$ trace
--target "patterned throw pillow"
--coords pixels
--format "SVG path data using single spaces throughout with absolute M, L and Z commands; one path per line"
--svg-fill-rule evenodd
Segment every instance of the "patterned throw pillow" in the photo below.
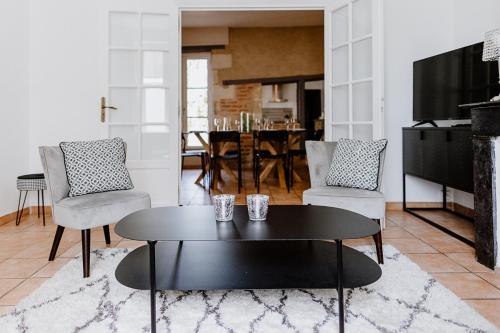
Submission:
M 347 139 L 340 139 L 335 150 L 326 180 L 327 185 L 336 186 L 374 190 L 378 189 L 378 180 L 381 155 L 387 144 L 387 139 L 371 141 L 366 141 Z
M 63 153 L 67 176 L 70 189 L 69 193 L 69 197 L 71 197 L 93 193 L 132 189 L 133 185 L 128 171 L 125 165 L 126 155 L 125 148 L 125 144 L 121 138 L 115 138 L 93 141 L 69 142 L 64 142 L 60 143 L 60 147 Z

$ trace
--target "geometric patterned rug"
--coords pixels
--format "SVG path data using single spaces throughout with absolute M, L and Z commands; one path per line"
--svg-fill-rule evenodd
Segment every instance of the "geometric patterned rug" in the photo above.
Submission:
M 91 259 L 91 277 L 86 279 L 81 278 L 81 258 L 76 258 L 65 265 L 56 275 L 25 299 L 11 312 L 0 316 L 0 332 L 149 332 L 149 292 L 134 290 L 123 286 L 115 280 L 114 271 L 119 261 L 130 251 L 126 249 L 106 249 L 93 251 Z M 170 291 L 157 293 L 157 332 L 338 332 L 337 293 L 334 289 L 318 289 L 312 290 L 296 289 L 292 290 L 231 290 L 184 292 Z M 414 263 L 391 246 L 384 246 L 385 262 L 381 279 L 370 286 L 345 291 L 346 313 L 346 332 L 497 332 L 496 328 L 464 302 L 422 270 Z M 356 247 L 374 258 L 373 247 Z

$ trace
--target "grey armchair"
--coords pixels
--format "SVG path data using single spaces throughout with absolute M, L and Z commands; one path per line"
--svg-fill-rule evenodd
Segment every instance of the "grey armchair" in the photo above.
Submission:
M 54 261 L 61 238 L 66 227 L 81 230 L 82 242 L 83 277 L 88 277 L 90 273 L 90 229 L 103 226 L 106 244 L 110 244 L 109 224 L 114 223 L 129 214 L 140 209 L 150 208 L 151 202 L 149 194 L 133 190 L 105 192 L 74 197 L 68 197 L 69 188 L 64 161 L 64 157 L 60 147 L 56 146 L 39 147 L 39 151 L 52 204 L 52 220 L 57 226 L 56 232 L 48 261 Z
M 331 186 L 326 186 L 326 179 L 333 154 L 336 146 L 336 142 L 306 141 L 306 150 L 311 184 L 311 188 L 303 192 L 303 203 L 307 204 L 334 207 L 349 210 L 365 216 L 374 220 L 383 228 L 385 220 L 385 199 L 383 194 L 380 190 L 385 156 L 385 150 L 381 156 L 381 163 L 379 173 L 379 188 L 374 191 L 360 189 Z M 376 246 L 378 263 L 383 264 L 382 234 L 380 232 L 373 236 Z

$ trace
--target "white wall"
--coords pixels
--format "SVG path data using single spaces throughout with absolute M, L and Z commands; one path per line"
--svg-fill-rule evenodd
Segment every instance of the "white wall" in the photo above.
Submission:
M 38 151 L 38 146 L 57 145 L 62 141 L 98 139 L 100 133 L 98 125 L 99 109 L 98 95 L 101 88 L 98 74 L 100 66 L 98 45 L 100 44 L 97 32 L 99 28 L 98 8 L 96 0 L 78 1 L 45 0 L 47 1 L 30 1 L 29 20 L 29 58 L 30 124 L 29 131 L 30 135 L 29 148 L 26 154 L 29 158 L 29 164 L 31 172 L 43 172 Z M 50 193 L 46 191 L 46 205 L 50 204 Z
M 452 6 L 453 0 L 384 0 L 384 48 L 385 78 L 385 134 L 389 142 L 387 149 L 385 173 L 388 177 L 384 177 L 386 200 L 390 202 L 402 202 L 402 127 L 412 125 L 412 89 L 413 61 L 452 49 L 453 44 L 453 15 Z M 407 201 L 441 201 L 440 186 L 432 183 L 411 177 L 407 178 Z
M 493 29 L 500 28 L 500 0 L 453 0 L 453 26 L 454 30 L 453 43 L 454 48 L 461 47 L 479 42 L 484 40 L 484 33 Z
M 0 1 L 0 45 L 2 45 L 2 51 L 0 55 L 0 216 L 10 213 L 17 209 L 18 193 L 16 189 L 16 177 L 29 171 L 28 154 L 27 154 L 29 138 L 29 102 L 28 79 L 28 10 L 29 4 L 28 0 Z
M 44 0 L 46 1 L 31 1 L 30 12 L 30 46 L 29 50 L 30 72 L 30 146 L 29 154 L 31 170 L 41 171 L 41 167 L 38 146 L 45 145 L 56 145 L 62 141 L 94 139 L 99 137 L 99 98 L 102 87 L 99 75 L 100 71 L 100 51 L 98 47 L 100 43 L 98 29 L 103 28 L 99 25 L 97 0 L 76 1 Z

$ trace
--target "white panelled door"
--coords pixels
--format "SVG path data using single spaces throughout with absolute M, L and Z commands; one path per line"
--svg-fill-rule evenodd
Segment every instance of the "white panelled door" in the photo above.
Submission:
M 325 128 L 327 140 L 338 141 L 339 138 L 351 138 L 366 139 L 379 138 L 383 136 L 383 87 L 381 47 L 381 31 L 380 27 L 381 13 L 379 0 L 334 0 L 325 12 L 325 74 L 327 86 L 325 104 L 326 111 Z
M 178 44 L 178 20 L 177 11 L 172 1 L 158 0 L 102 0 L 100 11 L 102 26 L 102 94 L 100 122 L 104 137 L 121 137 L 127 142 L 127 164 L 136 189 L 150 192 L 153 206 L 178 204 L 179 167 L 178 120 L 178 79 L 179 75 Z

